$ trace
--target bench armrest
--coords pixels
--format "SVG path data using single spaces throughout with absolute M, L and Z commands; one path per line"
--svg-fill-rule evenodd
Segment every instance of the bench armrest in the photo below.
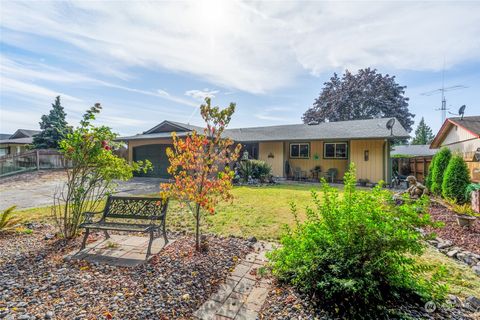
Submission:
M 84 214 L 85 216 L 84 222 L 89 223 L 93 222 L 92 218 L 93 218 L 94 215 L 99 214 L 104 212 L 102 211 L 98 211 L 100 212 L 83 212 L 83 216 Z

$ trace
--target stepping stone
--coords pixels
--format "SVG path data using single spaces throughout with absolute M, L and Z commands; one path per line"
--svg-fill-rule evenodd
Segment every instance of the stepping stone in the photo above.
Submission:
M 220 302 L 212 300 L 208 300 L 196 311 L 195 311 L 193 315 L 199 319 L 206 320 L 215 319 L 216 312 L 218 311 L 223 304 Z
M 245 296 L 242 294 L 233 292 L 229 297 L 223 304 L 221 308 L 217 311 L 217 315 L 227 317 L 232 319 L 235 317 L 242 306 L 244 302 Z

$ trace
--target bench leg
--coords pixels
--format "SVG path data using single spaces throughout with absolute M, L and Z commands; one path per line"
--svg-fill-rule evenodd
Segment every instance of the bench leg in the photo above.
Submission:
M 109 239 L 110 237 L 109 232 L 108 234 L 107 230 L 104 230 L 104 234 L 106 239 Z
M 166 230 L 165 221 L 162 225 L 162 228 L 164 240 L 165 241 L 164 246 L 166 246 L 168 242 L 167 233 L 166 235 Z
M 149 242 L 148 247 L 146 258 L 148 259 L 148 258 L 151 254 L 151 249 L 154 238 L 154 231 L 152 228 L 150 231 L 150 238 Z
M 86 242 L 88 238 L 90 229 L 87 228 L 85 232 L 85 233 L 82 243 L 80 251 L 84 249 L 85 249 L 86 245 Z

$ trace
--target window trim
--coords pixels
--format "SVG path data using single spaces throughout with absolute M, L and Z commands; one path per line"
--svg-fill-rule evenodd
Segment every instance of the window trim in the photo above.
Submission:
M 289 158 L 294 159 L 308 159 L 310 158 L 311 150 L 310 142 L 295 142 L 289 144 Z M 303 145 L 307 145 L 308 147 L 308 153 L 307 157 L 300 156 L 300 146 L 302 146 Z M 298 145 L 299 147 L 299 156 L 292 156 L 292 145 Z
M 331 159 L 335 160 L 336 159 L 341 160 L 345 160 L 349 158 L 349 143 L 346 141 L 340 141 L 338 142 L 324 142 L 323 147 L 323 158 L 326 159 Z M 336 146 L 337 144 L 341 144 L 345 145 L 346 151 L 346 156 L 344 157 L 337 157 L 336 154 Z M 331 144 L 335 145 L 334 152 L 334 156 L 332 157 L 327 157 L 326 154 L 326 146 L 327 144 Z

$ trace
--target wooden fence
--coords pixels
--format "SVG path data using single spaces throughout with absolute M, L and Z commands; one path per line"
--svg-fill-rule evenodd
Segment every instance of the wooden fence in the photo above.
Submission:
M 432 160 L 432 156 L 417 156 L 419 157 L 405 158 L 393 158 L 398 161 L 399 174 L 405 176 L 412 175 L 416 177 L 418 181 L 424 183 L 426 177 Z M 470 171 L 470 177 L 473 182 L 480 182 L 480 162 L 476 161 L 469 161 L 465 160 L 468 167 Z
M 7 176 L 23 172 L 48 169 L 56 169 L 65 168 L 66 164 L 63 155 L 56 150 L 45 150 L 42 149 L 25 152 L 20 154 L 10 155 L 0 157 L 0 177 Z

